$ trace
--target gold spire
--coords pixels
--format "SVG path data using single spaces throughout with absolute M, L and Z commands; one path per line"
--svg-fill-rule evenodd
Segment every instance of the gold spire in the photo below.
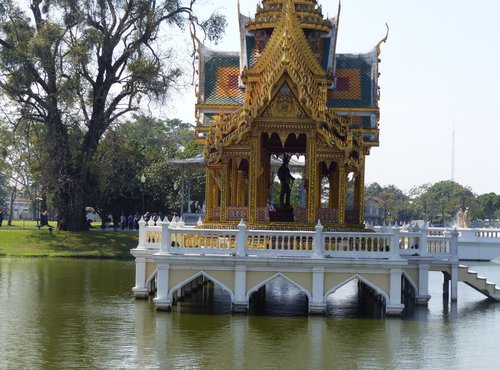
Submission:
M 255 19 L 251 20 L 247 25 L 247 30 L 251 32 L 261 29 L 274 29 L 278 23 L 281 13 L 284 8 L 288 3 L 295 8 L 300 24 L 303 29 L 309 29 L 324 32 L 329 32 L 331 28 L 331 25 L 328 20 L 324 20 L 321 7 L 317 5 L 317 0 L 263 0 L 261 5 L 257 5 L 257 10 L 255 15 Z

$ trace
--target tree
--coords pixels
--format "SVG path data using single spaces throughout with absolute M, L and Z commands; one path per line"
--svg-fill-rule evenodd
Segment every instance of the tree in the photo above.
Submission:
M 365 189 L 365 196 L 370 196 L 377 200 L 380 208 L 383 212 L 383 222 L 397 222 L 410 221 L 412 218 L 411 210 L 409 206 L 409 197 L 401 190 L 394 185 L 382 186 L 377 183 L 370 183 Z
M 59 228 L 70 230 L 80 230 L 85 228 L 84 208 L 93 183 L 92 163 L 100 141 L 111 125 L 116 124 L 129 113 L 138 110 L 141 98 L 156 99 L 165 97 L 182 72 L 173 62 L 173 51 L 164 49 L 165 42 L 160 36 L 162 25 L 184 29 L 188 24 L 194 34 L 200 28 L 210 40 L 217 41 L 226 26 L 225 18 L 215 13 L 205 22 L 196 17 L 194 6 L 197 0 L 144 0 L 140 1 L 130 0 L 32 0 L 27 12 L 13 0 L 4 0 L 0 5 L 0 87 L 13 104 L 19 108 L 19 113 L 25 121 L 39 124 L 43 127 L 44 151 L 43 181 L 54 194 L 59 214 Z
M 477 213 L 477 217 L 483 219 L 487 219 L 491 220 L 500 217 L 500 195 L 493 193 L 483 194 L 478 196 L 477 201 L 478 199 L 479 208 Z
M 180 185 L 181 171 L 167 164 L 167 159 L 188 157 L 193 156 L 201 151 L 201 146 L 194 144 L 194 134 L 192 125 L 176 119 L 170 120 L 163 120 L 137 115 L 131 120 L 117 127 L 110 130 L 102 141 L 96 154 L 94 165 L 94 176 L 95 182 L 88 206 L 95 208 L 101 216 L 113 214 L 116 218 L 122 214 L 135 213 L 140 210 L 142 190 L 145 196 L 145 209 L 169 214 L 180 209 Z M 203 199 L 204 181 L 204 173 L 194 174 L 191 191 L 193 199 Z M 140 179 L 143 174 L 147 178 L 143 190 Z
M 416 200 L 419 202 L 425 202 L 427 205 L 428 218 L 434 223 L 444 225 L 453 223 L 455 216 L 459 209 L 471 208 L 472 210 L 477 208 L 475 196 L 470 187 L 463 186 L 451 180 L 438 182 L 428 187 L 426 191 L 421 194 Z

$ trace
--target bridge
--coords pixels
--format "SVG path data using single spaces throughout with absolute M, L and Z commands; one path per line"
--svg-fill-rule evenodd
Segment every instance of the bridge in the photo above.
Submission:
M 319 221 L 313 230 L 253 230 L 241 221 L 237 228 L 219 229 L 206 229 L 201 223 L 196 227 L 187 227 L 182 221 L 178 223 L 166 221 L 149 222 L 139 221 L 139 245 L 131 251 L 135 258 L 136 269 L 135 286 L 132 290 L 137 299 L 155 295 L 153 300 L 157 310 L 171 310 L 176 301 L 205 281 L 209 280 L 219 285 L 230 294 L 233 312 L 246 312 L 253 296 L 269 282 L 277 277 L 282 277 L 295 286 L 307 296 L 309 314 L 324 314 L 326 307 L 327 297 L 349 282 L 355 279 L 383 302 L 387 315 L 400 315 L 404 309 L 403 296 L 411 296 L 417 304 L 427 304 L 430 298 L 428 288 L 430 270 L 443 272 L 443 293 L 453 301 L 457 300 L 458 281 L 462 281 L 488 297 L 500 301 L 500 289 L 460 263 L 459 248 L 463 248 L 463 253 L 475 257 L 500 250 L 500 233 L 486 230 L 465 231 L 428 228 L 387 226 L 371 231 L 344 231 L 326 230 Z

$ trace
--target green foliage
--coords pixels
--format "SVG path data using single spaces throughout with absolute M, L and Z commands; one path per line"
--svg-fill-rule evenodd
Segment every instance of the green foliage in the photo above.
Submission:
M 492 193 L 476 197 L 469 187 L 448 180 L 432 184 L 428 183 L 414 187 L 406 194 L 392 185 L 383 187 L 376 183 L 370 184 L 365 187 L 365 196 L 372 196 L 379 200 L 381 208 L 384 212 L 387 221 L 407 222 L 413 219 L 421 219 L 429 221 L 435 225 L 452 226 L 455 222 L 455 217 L 459 209 L 465 210 L 468 206 L 472 213 L 472 218 L 493 218 L 499 215 L 500 200 L 498 196 Z
M 482 194 L 482 195 L 478 196 L 477 200 L 479 205 L 478 214 L 478 218 L 485 219 L 490 219 L 488 220 L 500 218 L 500 195 L 493 193 Z
M 409 197 L 401 190 L 394 185 L 390 185 L 382 187 L 377 183 L 373 183 L 365 187 L 365 196 L 369 196 L 377 200 L 380 208 L 383 212 L 383 223 L 409 221 L 412 219 L 412 214 L 409 205 Z
M 477 209 L 476 204 L 475 196 L 469 187 L 465 187 L 451 180 L 446 180 L 431 185 L 425 192 L 422 202 L 426 202 L 427 208 L 427 217 L 432 223 L 446 226 L 454 223 L 455 216 L 459 209 L 464 209 L 468 207 L 472 209 Z
M 59 210 L 60 226 L 64 229 L 78 230 L 84 227 L 83 208 L 92 200 L 97 184 L 94 178 L 99 171 L 92 166 L 100 143 L 111 126 L 117 125 L 128 113 L 138 111 L 144 99 L 165 99 L 181 74 L 181 70 L 175 64 L 175 49 L 168 49 L 165 36 L 190 25 L 192 31 L 201 30 L 214 43 L 221 37 L 226 23 L 224 17 L 214 13 L 208 20 L 199 19 L 195 7 L 197 0 L 128 1 L 116 0 L 33 0 L 28 8 L 13 0 L 3 0 L 0 4 L 0 89 L 18 109 L 17 113 L 24 122 L 44 126 L 36 140 L 37 151 L 41 153 L 38 169 L 42 172 L 43 185 L 53 194 Z M 165 26 L 174 28 L 168 31 Z
M 145 210 L 169 214 L 180 209 L 181 171 L 167 164 L 168 159 L 189 157 L 199 153 L 202 148 L 194 143 L 194 135 L 191 125 L 176 119 L 170 120 L 163 120 L 142 116 L 134 116 L 134 119 L 123 124 L 110 131 L 101 143 L 94 162 L 95 186 L 92 198 L 92 203 L 87 204 L 105 212 L 117 215 L 134 213 L 140 211 L 143 194 L 145 202 Z M 204 173 L 188 173 L 192 183 L 191 192 L 192 199 L 199 200 L 204 200 Z M 140 179 L 143 174 L 146 179 L 144 189 Z
M 216 44 L 217 44 L 221 34 L 223 34 L 227 24 L 226 18 L 220 15 L 214 14 L 212 17 L 202 23 L 202 29 L 205 30 L 205 33 L 208 39 Z

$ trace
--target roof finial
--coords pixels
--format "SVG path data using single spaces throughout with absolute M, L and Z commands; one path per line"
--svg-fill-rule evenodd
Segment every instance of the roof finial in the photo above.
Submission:
M 380 55 L 381 49 L 381 44 L 386 42 L 388 37 L 389 29 L 389 27 L 387 23 L 386 22 L 386 27 L 387 29 L 385 37 L 377 43 L 376 48 L 377 56 Z

